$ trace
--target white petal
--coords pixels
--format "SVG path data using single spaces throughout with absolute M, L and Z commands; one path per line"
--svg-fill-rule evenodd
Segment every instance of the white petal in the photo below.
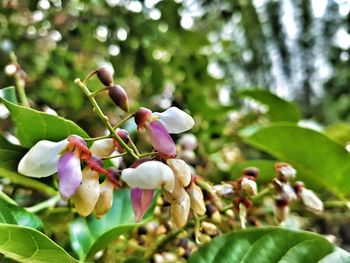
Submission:
M 180 159 L 167 159 L 167 161 L 166 161 L 169 166 L 173 171 L 176 176 L 184 187 L 188 186 L 191 181 L 191 169 L 189 165 L 187 163 Z
M 160 162 L 156 161 L 149 161 L 141 164 L 135 168 L 127 168 L 122 171 L 122 180 L 126 182 L 131 188 L 154 189 L 161 187 L 170 192 L 173 192 L 175 181 L 175 177 L 173 171 L 166 165 Z
M 186 191 L 181 200 L 177 200 L 172 203 L 171 204 L 171 217 L 174 222 L 178 227 L 182 227 L 186 224 L 190 209 L 190 198 Z
M 95 141 L 91 147 L 90 149 L 91 153 L 92 153 L 100 157 L 108 157 L 113 153 L 115 146 L 113 143 L 113 140 L 110 138 L 106 138 L 108 139 L 103 139 Z
M 33 146 L 21 160 L 18 166 L 18 172 L 24 175 L 37 178 L 50 176 L 56 172 L 58 167 L 59 153 L 68 145 L 68 141 L 66 139 L 58 142 L 54 142 L 45 140 L 40 141 Z
M 161 113 L 155 112 L 154 115 L 160 118 L 160 122 L 162 123 L 169 133 L 173 134 L 177 134 L 189 130 L 193 127 L 195 123 L 193 119 L 190 115 L 176 107 L 172 107 L 168 109 Z
M 323 203 L 316 195 L 313 191 L 305 188 L 302 188 L 300 194 L 300 196 L 306 208 L 314 212 L 319 212 L 323 211 Z
M 200 215 L 204 215 L 206 211 L 206 209 L 204 200 L 203 193 L 200 187 L 199 187 L 194 183 L 193 182 L 188 190 L 189 197 L 190 195 L 191 208 L 194 212 Z
M 248 179 L 245 177 L 244 177 L 241 182 L 241 187 L 244 192 L 248 195 L 256 195 L 257 193 L 257 185 L 255 181 Z

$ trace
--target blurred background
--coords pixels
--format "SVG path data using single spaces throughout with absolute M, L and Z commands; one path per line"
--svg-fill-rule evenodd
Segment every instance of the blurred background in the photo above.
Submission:
M 284 0 L 280 1 L 266 0 L 184 0 L 170 1 L 148 0 L 126 0 L 86 1 L 44 0 L 36 1 L 2 0 L 0 12 L 0 68 L 4 70 L 0 75 L 0 88 L 15 84 L 13 77 L 6 75 L 4 69 L 10 62 L 9 52 L 14 51 L 26 75 L 26 90 L 34 108 L 45 110 L 48 106 L 59 114 L 76 122 L 92 135 L 100 135 L 103 131 L 81 91 L 73 82 L 78 76 L 82 79 L 90 72 L 100 66 L 106 66 L 114 70 L 115 81 L 124 87 L 128 93 L 132 112 L 142 105 L 158 112 L 173 105 L 185 109 L 195 117 L 197 124 L 193 131 L 197 136 L 200 143 L 198 150 L 205 175 L 210 164 L 222 171 L 226 170 L 225 162 L 229 163 L 247 156 L 242 156 L 234 136 L 235 120 L 241 116 L 235 111 L 243 105 L 236 95 L 237 91 L 243 88 L 257 87 L 270 90 L 283 98 L 296 102 L 301 109 L 303 118 L 312 119 L 324 125 L 339 121 L 350 121 L 350 102 L 349 98 L 350 68 L 349 58 L 350 54 L 350 0 Z M 116 121 L 122 115 L 104 95 L 99 100 L 107 114 Z M 1 131 L 12 130 L 11 121 L 3 119 L 0 126 Z M 95 78 L 88 83 L 91 90 L 99 88 L 99 83 Z

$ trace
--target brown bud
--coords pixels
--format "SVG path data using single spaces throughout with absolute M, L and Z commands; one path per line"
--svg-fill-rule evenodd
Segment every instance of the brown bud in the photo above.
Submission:
M 255 167 L 248 167 L 244 169 L 242 173 L 243 173 L 243 175 L 247 176 L 258 177 L 260 173 L 259 169 Z
M 142 107 L 135 113 L 135 122 L 137 126 L 138 131 L 142 131 L 143 130 L 145 125 L 150 117 L 151 117 L 152 113 L 152 111 L 146 108 Z
M 96 71 L 97 76 L 101 83 L 106 86 L 110 86 L 113 85 L 113 78 L 109 71 L 106 68 L 102 67 L 100 69 L 99 67 Z
M 290 164 L 281 162 L 275 164 L 275 169 L 279 180 L 283 182 L 287 182 L 294 179 L 296 176 L 296 171 Z
M 129 108 L 128 101 L 128 97 L 125 91 L 121 86 L 117 85 L 111 85 L 109 89 L 109 95 L 115 104 L 123 110 L 127 112 L 128 112 Z

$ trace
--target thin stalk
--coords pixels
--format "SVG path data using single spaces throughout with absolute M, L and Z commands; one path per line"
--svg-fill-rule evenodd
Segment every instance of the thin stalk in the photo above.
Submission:
M 28 212 L 35 213 L 39 212 L 45 209 L 54 207 L 61 199 L 60 195 L 56 195 L 51 198 L 45 201 L 35 205 L 31 207 L 25 208 Z
M 140 159 L 141 158 L 149 156 L 155 155 L 158 153 L 156 152 L 150 152 L 148 153 L 144 153 L 139 155 Z
M 105 87 L 101 88 L 93 92 L 91 92 L 89 96 L 92 97 L 93 97 L 103 92 L 108 90 L 108 87 Z
M 111 136 L 109 133 L 108 135 L 100 136 L 101 137 L 88 138 L 84 138 L 84 141 L 95 141 L 105 139 L 111 138 Z
M 136 146 L 131 138 L 129 138 L 129 142 L 131 146 L 134 150 L 137 155 L 140 156 L 140 152 L 138 150 Z
M 103 113 L 97 102 L 94 97 L 89 96 L 91 93 L 87 87 L 84 83 L 82 83 L 80 79 L 77 79 L 73 82 L 81 88 L 88 98 L 93 107 L 93 111 L 97 114 L 105 126 L 117 141 L 135 160 L 139 159 L 139 155 L 135 154 L 134 150 L 127 146 L 125 142 L 120 138 L 110 123 L 107 116 Z
M 127 116 L 120 121 L 113 127 L 114 129 L 118 128 L 124 124 L 126 122 L 134 116 L 134 114 L 131 114 Z
M 100 158 L 103 160 L 107 160 L 116 158 L 121 157 L 127 154 L 127 152 L 126 152 L 119 154 L 107 157 Z
M 25 92 L 25 82 L 22 78 L 18 72 L 16 72 L 14 76 L 16 85 L 15 84 L 16 88 L 20 102 L 21 105 L 25 107 L 30 107 L 27 96 Z M 15 65 L 19 65 L 17 59 L 17 58 L 14 52 L 11 52 L 10 55 L 11 62 Z

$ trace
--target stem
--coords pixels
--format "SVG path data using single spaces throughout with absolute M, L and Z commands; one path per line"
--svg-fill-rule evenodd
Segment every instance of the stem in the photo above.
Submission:
M 86 78 L 84 79 L 82 83 L 85 84 L 90 78 L 96 74 L 96 70 L 95 70 L 91 72 L 90 72 Z
M 271 193 L 274 189 L 272 185 L 269 185 L 268 187 L 264 189 L 257 193 L 259 194 L 256 195 L 251 197 L 252 201 L 256 202 L 260 200 L 267 195 Z
M 17 71 L 14 76 L 15 77 L 16 87 L 16 88 L 20 102 L 21 105 L 25 107 L 30 107 L 25 91 L 25 81 L 23 80 L 18 72 L 19 71 Z M 14 52 L 11 52 L 10 55 L 11 62 L 17 67 L 19 65 L 17 59 L 17 58 Z
M 119 154 L 107 157 L 104 157 L 100 159 L 102 160 L 107 160 L 117 158 L 123 156 L 127 154 L 127 152 L 125 152 L 120 154 Z
M 109 133 L 108 135 L 100 136 L 101 137 L 88 138 L 84 138 L 84 141 L 95 141 L 104 139 L 111 138 L 111 136 Z
M 350 202 L 348 201 L 342 201 L 342 200 L 340 201 L 336 200 L 338 201 L 332 200 L 334 201 L 328 201 L 324 202 L 324 207 L 327 208 L 345 208 L 350 209 Z
M 31 207 L 25 208 L 28 212 L 35 213 L 39 212 L 40 211 L 45 209 L 54 207 L 57 203 L 61 200 L 60 195 L 57 195 L 45 201 Z
M 156 152 L 150 152 L 148 153 L 144 153 L 139 155 L 140 159 L 141 158 L 149 156 L 155 155 L 158 153 Z
M 92 97 L 93 97 L 99 94 L 100 93 L 101 93 L 108 90 L 108 87 L 105 87 L 101 88 L 93 92 L 91 92 L 89 96 Z
M 134 116 L 134 114 L 130 114 L 132 115 L 129 115 L 124 118 L 120 121 L 113 127 L 114 129 L 118 128 L 124 124 L 126 122 Z
M 73 82 L 81 88 L 88 98 L 93 107 L 93 111 L 98 115 L 105 126 L 109 130 L 112 135 L 123 148 L 135 159 L 139 159 L 139 155 L 135 154 L 134 150 L 127 146 L 125 142 L 121 139 L 113 128 L 108 119 L 108 118 L 102 111 L 94 97 L 89 96 L 91 93 L 87 87 L 84 83 L 82 83 L 80 79 L 77 79 Z
M 140 152 L 138 150 L 136 146 L 131 138 L 129 138 L 129 142 L 131 145 L 131 146 L 134 150 L 137 155 L 140 156 Z

